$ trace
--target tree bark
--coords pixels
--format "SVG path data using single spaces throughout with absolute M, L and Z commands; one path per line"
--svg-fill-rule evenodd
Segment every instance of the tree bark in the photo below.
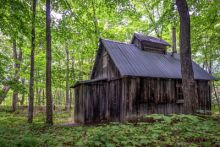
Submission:
M 180 55 L 181 63 L 182 83 L 182 87 L 184 99 L 184 103 L 183 105 L 184 109 L 184 113 L 189 114 L 197 113 L 196 112 L 198 102 L 195 90 L 195 85 L 193 69 L 192 64 L 191 53 L 190 34 L 190 18 L 189 14 L 188 7 L 186 0 L 176 0 L 176 3 L 178 10 L 180 18 Z
M 220 99 L 217 93 L 216 87 L 214 81 L 212 83 L 212 87 L 214 92 L 214 96 L 215 96 L 218 109 L 218 110 L 220 114 Z M 209 61 L 208 72 L 211 76 L 212 73 L 212 65 L 213 63 L 211 59 L 212 56 L 211 56 Z
M 23 59 L 23 52 L 21 48 L 20 48 L 18 57 L 19 63 L 19 77 L 18 75 L 17 79 L 20 79 L 21 63 L 22 65 Z M 22 84 L 23 88 L 24 86 L 24 79 L 22 78 L 21 80 Z M 22 98 L 23 100 L 24 93 L 22 89 Z M 20 101 L 19 100 L 19 102 L 20 102 Z
M 17 48 L 16 41 L 14 38 L 13 43 L 13 51 L 14 65 L 15 73 L 14 78 L 14 82 L 17 83 L 18 83 L 18 81 L 20 78 L 20 68 L 22 60 L 22 50 L 20 47 L 19 51 L 19 55 L 17 52 Z M 16 89 L 13 92 L 12 106 L 12 110 L 13 112 L 16 111 L 17 107 L 18 99 L 18 93 Z
M 45 102 L 45 91 L 43 87 L 42 94 L 42 103 L 44 106 Z
M 84 74 L 82 67 L 82 66 L 84 62 L 84 58 L 82 54 L 84 54 L 82 52 L 82 48 L 80 48 L 80 57 L 79 62 L 80 66 L 79 64 L 79 69 L 78 80 L 83 80 Z
M 216 87 L 213 80 L 212 84 L 213 82 L 213 87 L 215 98 L 216 96 L 216 100 L 219 112 L 220 114 L 220 102 L 216 89 Z
M 75 71 L 75 60 L 73 56 L 71 59 L 72 60 L 71 71 L 71 77 L 73 80 L 71 81 L 74 81 L 70 84 L 74 84 L 76 80 Z M 70 89 L 70 108 L 72 108 L 73 94 L 72 89 Z
M 60 88 L 58 89 L 59 93 L 58 95 L 59 99 L 59 105 L 63 105 L 62 93 L 62 89 Z
M 18 59 L 17 48 L 16 41 L 17 40 L 13 39 L 13 52 L 14 66 L 15 73 L 13 74 L 15 74 L 14 77 L 15 77 L 14 82 L 17 83 L 19 75 L 18 76 L 19 72 L 19 66 Z M 18 92 L 15 90 L 13 91 L 12 104 L 12 110 L 13 112 L 16 111 L 17 107 L 18 96 Z
M 32 123 L 33 119 L 34 103 L 34 64 L 35 48 L 35 27 L 36 11 L 36 6 L 37 0 L 33 0 L 32 9 L 32 34 L 31 51 L 31 59 L 30 57 L 31 62 L 30 73 L 30 78 L 29 93 L 29 97 L 28 114 L 28 123 Z
M 66 44 L 66 48 L 65 46 L 66 52 L 66 99 L 65 110 L 69 110 L 70 103 L 69 92 L 69 52 L 67 42 Z
M 36 85 L 38 85 L 38 81 L 39 80 L 35 79 L 36 88 L 36 92 L 37 104 L 39 106 L 41 106 L 42 100 L 42 95 L 41 94 L 43 89 Z M 35 71 L 36 75 L 36 78 L 40 76 L 39 69 L 37 69 L 36 73 Z M 40 83 L 42 83 L 41 79 L 39 82 Z
M 41 98 L 42 89 L 40 88 L 39 88 L 37 94 L 38 102 L 38 106 L 41 106 L 41 100 L 42 96 Z
M 73 95 L 72 94 L 72 90 L 70 88 L 69 92 L 70 90 L 70 97 L 69 108 L 72 109 L 72 101 Z
M 23 106 L 24 105 L 25 97 L 25 93 L 23 91 L 22 96 L 20 101 L 20 105 Z M 21 80 L 23 88 L 25 85 L 25 79 L 22 78 Z
M 7 95 L 7 94 L 11 87 L 9 85 L 5 85 L 1 91 L 0 92 L 0 104 L 2 104 L 2 103 Z
M 53 125 L 53 105 L 52 96 L 51 79 L 51 59 L 52 61 L 51 52 L 51 32 L 50 27 L 51 23 L 50 8 L 50 0 L 46 0 L 46 45 L 47 43 L 46 48 L 46 123 L 50 125 Z
M 177 53 L 176 46 L 176 28 L 174 27 L 172 27 L 172 54 Z

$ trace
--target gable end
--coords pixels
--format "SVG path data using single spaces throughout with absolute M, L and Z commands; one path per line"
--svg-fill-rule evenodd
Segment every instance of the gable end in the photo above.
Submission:
M 119 71 L 112 60 L 108 52 L 101 41 L 100 40 L 99 50 L 98 48 L 97 54 L 91 75 L 90 79 L 94 79 L 105 78 L 109 79 L 116 78 L 120 77 L 121 75 Z

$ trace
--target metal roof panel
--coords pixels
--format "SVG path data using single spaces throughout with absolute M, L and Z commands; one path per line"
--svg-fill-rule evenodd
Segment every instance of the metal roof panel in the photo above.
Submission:
M 181 69 L 180 58 L 178 54 L 171 55 L 171 53 L 163 54 L 149 52 L 139 49 L 133 44 L 129 44 L 112 41 L 103 39 L 101 39 L 102 42 L 116 66 L 122 75 L 123 76 L 130 76 L 149 77 L 170 78 L 180 79 L 182 78 L 181 73 Z M 215 78 L 209 75 L 209 74 L 198 65 L 194 62 L 193 63 L 194 77 L 195 79 L 206 80 L 212 80 Z

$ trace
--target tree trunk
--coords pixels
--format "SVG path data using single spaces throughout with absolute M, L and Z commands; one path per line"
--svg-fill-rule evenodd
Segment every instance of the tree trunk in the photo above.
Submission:
M 60 103 L 58 104 L 63 105 L 62 92 L 62 90 L 63 89 L 59 88 L 59 99 Z
M 18 76 L 19 72 L 19 65 L 18 61 L 17 48 L 16 41 L 17 40 L 13 39 L 13 52 L 14 66 L 15 73 L 14 74 L 14 78 L 15 76 L 14 82 L 17 83 L 19 75 Z M 13 92 L 12 103 L 12 110 L 13 112 L 16 111 L 17 107 L 18 95 L 18 91 L 17 93 L 16 88 Z
M 43 87 L 42 94 L 42 103 L 44 106 L 45 102 L 45 91 Z
M 36 78 L 40 76 L 39 71 L 39 69 L 37 69 L 36 74 L 35 82 L 36 86 L 36 90 L 37 104 L 39 106 L 41 106 L 42 101 L 42 97 L 41 92 L 42 94 L 42 87 L 41 89 L 38 85 L 38 80 Z M 41 79 L 39 82 L 40 83 L 42 83 Z
M 35 46 L 35 26 L 36 10 L 36 6 L 37 0 L 33 0 L 32 11 L 32 34 L 31 51 L 31 60 L 30 58 L 31 62 L 30 73 L 30 78 L 29 93 L 29 97 L 28 114 L 28 123 L 32 123 L 33 119 L 34 103 L 34 62 Z
M 1 91 L 0 92 L 0 103 L 1 105 L 7 95 L 8 91 L 10 90 L 10 86 L 9 85 L 5 85 Z
M 41 94 L 42 90 L 43 89 L 39 88 L 37 94 L 38 102 L 38 106 L 41 106 Z
M 24 105 L 25 97 L 25 93 L 23 91 L 22 96 L 20 101 L 20 105 L 23 106 Z M 22 78 L 21 80 L 22 82 L 22 86 L 25 87 L 25 79 Z
M 216 99 L 216 102 L 218 107 L 218 110 L 220 114 L 220 99 L 217 93 L 216 87 L 214 81 L 212 82 L 212 87 L 214 91 L 214 95 Z M 211 57 L 209 61 L 208 71 L 210 75 L 212 74 L 212 64 L 214 63 L 212 62 Z M 212 56 L 211 56 L 212 57 Z M 215 105 L 214 106 L 215 106 Z
M 69 52 L 67 42 L 66 44 L 66 48 L 65 46 L 66 52 L 66 97 L 65 110 L 69 110 L 70 103 L 69 92 Z
M 46 123 L 52 125 L 53 125 L 53 107 L 52 96 L 51 79 L 51 59 L 52 61 L 51 52 L 51 33 L 50 26 L 51 22 L 50 9 L 50 0 L 46 0 Z
M 18 61 L 19 59 L 18 70 L 18 75 L 17 79 L 19 80 L 20 79 L 20 75 L 21 65 L 23 61 L 23 52 L 21 48 L 19 50 Z M 23 78 L 22 80 L 21 78 L 22 86 L 24 86 L 23 82 Z M 17 98 L 17 102 L 20 102 L 18 98 L 18 95 Z M 22 90 L 22 98 L 24 94 L 24 93 Z
M 72 90 L 70 88 L 70 101 L 69 106 L 71 110 L 72 107 L 72 101 L 73 95 L 72 94 Z
M 13 95 L 12 99 L 13 97 L 12 102 L 12 110 L 14 113 L 17 109 L 17 108 L 18 94 L 19 93 L 14 91 L 13 94 Z
M 215 98 L 216 96 L 216 100 L 219 112 L 220 114 L 220 102 L 216 89 L 216 87 L 213 80 L 212 84 L 213 82 L 213 87 Z
M 71 71 L 71 77 L 73 80 L 72 81 L 74 82 L 70 83 L 73 85 L 75 83 L 76 79 L 75 72 L 75 67 L 74 69 L 75 65 L 75 61 L 73 57 L 70 59 L 72 60 Z M 72 90 L 71 88 L 70 90 L 70 108 L 72 108 L 73 95 Z
M 172 54 L 177 53 L 176 46 L 176 28 L 174 27 L 172 27 Z
M 16 70 L 15 68 L 16 71 L 15 76 L 15 80 L 13 80 L 17 83 L 20 78 L 20 72 L 21 64 L 23 59 L 23 55 L 22 50 L 23 49 L 19 48 L 19 54 L 15 53 L 17 54 L 16 60 L 16 64 L 15 62 L 16 66 Z M 14 111 L 16 111 L 17 107 L 18 99 L 18 92 L 16 91 L 14 91 L 13 96 L 13 102 L 12 106 L 13 104 L 12 109 Z M 16 45 L 16 41 L 15 44 L 15 52 L 17 52 Z
M 79 81 L 83 80 L 83 75 L 84 75 L 83 71 L 82 66 L 84 62 L 83 55 L 82 57 L 83 52 L 82 54 L 82 49 L 80 49 L 80 55 L 81 53 L 79 61 L 80 62 L 79 65 L 80 63 L 79 68 L 79 73 L 78 80 L 81 80 Z
M 193 69 L 192 64 L 191 53 L 190 34 L 190 18 L 189 14 L 188 7 L 186 0 L 176 0 L 176 3 L 180 17 L 180 55 L 181 63 L 182 83 L 182 87 L 184 99 L 184 103 L 183 105 L 184 109 L 184 113 L 189 114 L 197 113 L 196 112 L 197 107 L 198 101 L 197 103 L 197 98 L 195 90 L 195 85 Z

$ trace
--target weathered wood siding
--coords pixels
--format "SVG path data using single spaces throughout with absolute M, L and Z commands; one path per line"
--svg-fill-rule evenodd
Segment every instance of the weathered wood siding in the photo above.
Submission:
M 125 78 L 123 81 L 123 95 L 126 100 L 126 119 L 131 119 L 129 118 L 140 116 L 144 114 L 160 113 L 165 114 L 179 113 L 183 113 L 183 96 L 181 86 L 181 80 L 153 78 Z M 199 107 L 198 109 L 206 111 L 211 110 L 211 106 L 210 87 L 208 81 L 197 81 L 196 84 L 198 96 Z
M 110 81 L 103 80 L 92 83 L 88 83 L 80 84 L 76 87 L 75 88 L 75 98 L 74 117 L 76 122 L 85 123 L 90 123 L 106 121 L 119 121 L 120 117 L 121 91 L 121 81 L 119 78 L 118 80 L 114 80 Z
M 204 81 L 197 81 L 196 84 L 197 88 L 197 92 L 198 98 L 199 107 L 198 109 L 206 111 L 208 110 L 209 112 L 211 109 L 211 91 L 210 82 Z
M 143 50 L 151 52 L 159 53 L 164 54 L 166 51 L 166 46 L 160 44 L 156 44 L 155 42 L 155 44 L 148 42 L 142 42 Z
M 103 49 L 100 55 L 100 57 L 97 62 L 95 68 L 97 69 L 95 69 L 92 77 L 90 78 L 93 79 L 107 78 L 110 79 L 115 78 L 120 76 L 120 74 L 118 70 L 114 64 L 111 58 L 104 47 L 103 48 Z
M 183 97 L 181 87 L 181 80 L 170 79 L 150 78 L 134 78 L 129 77 L 112 80 L 102 80 L 91 83 L 87 83 L 79 84 L 75 89 L 75 122 L 85 123 L 107 121 L 122 121 L 135 118 L 143 115 L 144 114 L 160 113 L 164 114 L 179 113 L 183 113 Z M 211 109 L 210 87 L 208 81 L 197 81 L 196 83 L 198 96 L 199 108 L 206 111 Z

